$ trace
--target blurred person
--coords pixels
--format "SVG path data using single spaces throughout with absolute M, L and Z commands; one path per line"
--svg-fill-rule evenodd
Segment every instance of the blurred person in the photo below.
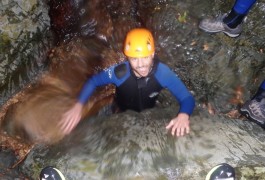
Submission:
M 174 136 L 182 136 L 190 132 L 189 118 L 192 113 L 195 106 L 195 100 L 182 81 L 178 77 L 167 65 L 163 64 L 155 54 L 155 48 L 153 35 L 150 31 L 144 28 L 135 28 L 128 32 L 124 44 L 124 53 L 127 58 L 126 61 L 112 66 L 91 77 L 84 85 L 74 106 L 67 111 L 63 116 L 59 124 L 60 127 L 64 134 L 69 134 L 74 129 L 81 119 L 81 113 L 84 105 L 89 99 L 96 87 L 110 84 L 114 84 L 116 87 L 115 102 L 121 111 L 124 111 L 130 109 L 139 112 L 146 109 L 154 107 L 159 93 L 164 88 L 168 89 L 174 96 L 179 103 L 180 107 L 176 117 L 172 119 L 166 127 L 166 129 L 171 129 L 171 134 Z

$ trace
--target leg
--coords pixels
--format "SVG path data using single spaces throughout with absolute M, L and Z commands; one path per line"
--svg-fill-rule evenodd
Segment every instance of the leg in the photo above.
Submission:
M 241 24 L 245 17 L 248 13 L 251 8 L 256 1 L 257 0 L 237 0 L 234 5 L 232 9 L 228 15 L 223 20 L 223 21 L 227 26 L 231 28 L 235 28 L 239 25 Z
M 213 33 L 222 32 L 226 34 L 231 37 L 235 37 L 239 36 L 242 31 L 242 23 L 245 17 L 253 5 L 256 1 L 257 0 L 236 0 L 236 1 L 229 14 L 224 14 L 215 19 L 204 19 L 200 22 L 199 27 L 201 29 L 207 32 Z
M 250 120 L 258 124 L 264 128 L 265 128 L 265 79 L 260 86 L 257 92 L 253 97 L 252 99 L 248 101 L 241 107 L 240 112 L 240 113 L 246 117 Z

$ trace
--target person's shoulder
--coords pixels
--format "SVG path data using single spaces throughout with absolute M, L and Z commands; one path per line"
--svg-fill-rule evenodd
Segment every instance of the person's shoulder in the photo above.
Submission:
M 129 71 L 128 65 L 128 61 L 126 61 L 121 63 L 120 63 L 115 66 L 114 69 L 114 73 L 117 78 L 120 79 L 126 75 Z
M 170 69 L 168 65 L 160 61 L 157 63 L 157 71 L 162 73 L 165 72 L 169 71 Z
M 168 68 L 168 65 L 167 65 L 161 61 L 161 60 L 156 54 L 154 57 L 154 63 L 155 67 L 160 68 Z
M 161 80 L 159 81 L 164 81 L 166 79 L 171 79 L 177 77 L 177 74 L 166 64 L 160 61 L 161 62 L 158 62 L 155 75 L 157 79 Z

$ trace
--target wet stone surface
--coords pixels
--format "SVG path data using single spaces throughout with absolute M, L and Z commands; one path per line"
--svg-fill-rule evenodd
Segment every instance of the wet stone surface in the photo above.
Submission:
M 85 179 L 89 178 L 96 179 L 165 179 L 203 179 L 211 168 L 217 164 L 225 162 L 237 168 L 237 174 L 243 178 L 249 176 L 246 169 L 251 168 L 252 174 L 259 176 L 258 170 L 252 167 L 260 168 L 261 173 L 264 165 L 265 150 L 263 129 L 256 125 L 247 121 L 227 119 L 219 116 L 209 116 L 202 113 L 195 113 L 191 119 L 191 133 L 187 136 L 175 139 L 166 131 L 165 126 L 175 113 L 171 108 L 155 109 L 145 111 L 141 114 L 129 111 L 125 113 L 108 116 L 104 116 L 87 119 L 68 137 L 63 140 L 60 144 L 49 147 L 36 147 L 28 156 L 22 167 L 23 172 L 27 172 L 27 176 L 31 176 L 42 167 L 51 164 L 56 164 L 57 167 L 62 170 L 68 179 Z

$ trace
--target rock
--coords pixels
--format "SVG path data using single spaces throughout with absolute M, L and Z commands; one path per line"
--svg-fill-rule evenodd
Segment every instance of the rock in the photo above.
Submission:
M 213 116 L 207 116 L 202 112 L 194 114 L 191 118 L 191 133 L 183 137 L 174 138 L 166 131 L 165 126 L 176 113 L 170 108 L 157 108 L 140 113 L 129 111 L 120 114 L 116 114 L 109 116 L 100 116 L 84 120 L 71 135 L 55 145 L 46 147 L 44 146 L 38 146 L 30 153 L 27 159 L 22 166 L 22 172 L 32 177 L 42 168 L 49 165 L 53 165 L 61 170 L 67 179 L 131 179 L 135 178 L 146 179 L 203 179 L 211 168 L 220 163 L 226 162 L 236 168 L 238 177 L 244 178 L 247 174 L 246 167 L 253 167 L 252 171 L 253 175 L 259 175 L 253 169 L 264 166 L 265 146 L 263 143 L 265 136 L 263 129 L 251 122 L 238 119 L 231 120 L 217 115 Z
M 49 28 L 50 19 L 48 15 L 48 7 L 43 1 L 39 0 L 26 1 L 8 0 L 0 1 L 0 53 L 1 51 L 0 60 L 0 104 L 1 106 L 15 94 L 27 86 L 31 82 L 33 82 L 46 65 L 47 61 L 47 53 L 54 43 Z

